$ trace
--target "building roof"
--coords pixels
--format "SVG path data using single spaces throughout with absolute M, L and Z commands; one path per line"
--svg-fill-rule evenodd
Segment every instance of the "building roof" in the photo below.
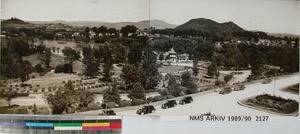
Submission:
M 184 59 L 188 58 L 189 55 L 187 54 L 182 54 L 178 55 L 179 60 L 180 59 Z
M 176 53 L 173 48 L 169 51 L 167 52 L 170 54 L 176 54 Z

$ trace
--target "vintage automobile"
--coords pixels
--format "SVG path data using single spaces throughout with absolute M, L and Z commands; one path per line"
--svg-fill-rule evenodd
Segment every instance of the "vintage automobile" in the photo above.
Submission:
M 112 110 L 103 110 L 98 114 L 101 115 L 116 115 L 116 113 Z
M 238 91 L 246 89 L 245 88 L 245 86 L 241 84 L 242 85 L 238 85 L 234 87 L 234 91 Z
M 156 108 L 155 110 L 154 106 L 150 105 L 146 105 L 148 106 L 143 106 L 142 108 L 137 110 L 137 114 L 142 115 L 143 113 L 143 115 L 155 112 Z
M 179 104 L 183 105 L 187 103 L 191 103 L 193 100 L 194 99 L 190 96 L 188 96 L 184 97 L 181 101 L 180 99 Z
M 165 109 L 169 109 L 168 108 L 177 106 L 177 102 L 174 100 L 168 100 L 163 104 L 162 104 L 161 108 Z
M 223 89 L 218 93 L 221 94 L 226 94 L 231 93 L 232 89 L 229 87 Z

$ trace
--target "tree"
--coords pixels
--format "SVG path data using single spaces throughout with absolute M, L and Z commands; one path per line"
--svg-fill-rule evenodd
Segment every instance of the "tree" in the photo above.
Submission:
M 22 59 L 18 59 L 20 60 L 16 65 L 16 69 L 17 67 L 16 73 L 18 74 L 21 81 L 21 85 L 23 85 L 24 82 L 30 79 L 29 75 L 32 71 L 32 67 L 30 62 L 26 60 L 24 62 Z
M 88 47 L 84 47 L 83 50 L 83 63 L 85 66 L 83 74 L 88 77 L 93 78 L 99 74 L 99 63 L 94 56 L 92 48 L 89 45 Z
M 57 52 L 56 51 L 56 47 L 52 46 L 54 47 L 51 48 L 53 53 Z
M 220 75 L 220 72 L 218 70 L 215 74 L 216 78 L 218 79 Z
M 139 72 L 136 66 L 135 66 L 131 64 L 125 63 L 127 64 L 123 65 L 121 77 L 125 82 L 126 88 L 127 90 L 131 90 L 134 84 L 138 82 L 139 80 Z
M 139 68 L 140 76 L 140 82 L 141 84 L 145 89 L 146 90 L 154 89 L 160 82 L 162 78 L 161 74 L 158 71 L 158 67 L 160 66 L 156 63 L 156 59 L 157 55 L 151 51 L 147 50 L 144 55 L 147 55 L 142 59 L 142 63 Z
M 164 56 L 163 53 L 160 53 L 159 55 L 159 59 L 160 61 L 164 60 Z
M 224 76 L 224 81 L 227 83 L 232 79 L 234 75 L 232 74 L 234 73 L 231 73 Z
M 138 28 L 137 28 L 133 25 L 126 25 L 126 26 L 121 28 L 121 33 L 124 34 L 122 35 L 127 37 L 129 33 L 135 34 Z
M 61 52 L 60 51 L 60 47 L 55 48 L 57 49 L 57 53 Z
M 186 71 L 182 73 L 181 76 L 181 86 L 186 87 L 187 89 L 187 94 L 189 94 L 197 92 L 197 85 L 194 80 L 191 76 L 191 73 L 188 71 Z
M 37 114 L 37 108 L 36 103 L 34 103 L 32 112 L 34 113 L 32 114 Z
M 29 54 L 29 43 L 24 39 L 10 39 L 7 44 L 9 53 L 15 53 L 19 55 L 21 57 Z
M 299 48 L 299 37 L 296 37 L 295 40 L 295 46 L 298 46 Z
M 212 77 L 212 79 L 215 75 L 217 71 L 217 66 L 214 64 L 212 64 L 208 66 L 207 75 Z
M 117 33 L 117 30 L 114 28 L 109 28 L 108 31 L 110 34 L 111 35 L 113 35 L 113 33 L 116 37 Z
M 80 58 L 81 58 L 80 53 L 80 51 L 77 51 L 73 49 L 70 47 L 65 47 L 62 51 L 62 52 L 64 56 L 64 60 L 67 61 L 73 68 L 73 63 Z M 71 73 L 70 71 L 69 73 Z
M 134 64 L 134 65 L 138 66 L 138 65 L 141 61 L 143 58 L 143 50 L 144 46 L 143 44 L 138 42 L 133 42 L 135 43 L 131 43 L 129 49 L 130 47 L 130 50 L 128 54 L 128 61 L 130 64 Z
M 193 75 L 196 76 L 199 74 L 199 68 L 196 66 L 198 66 L 198 62 L 200 61 L 196 60 L 193 60 Z
M 93 27 L 92 29 L 93 33 L 94 31 L 97 36 L 99 33 L 99 31 L 97 27 Z
M 181 87 L 179 83 L 175 83 L 175 84 L 168 85 L 167 89 L 168 89 L 172 96 L 177 97 L 182 95 L 182 93 L 183 89 Z
M 103 67 L 103 80 L 106 81 L 111 81 L 111 70 L 113 63 L 113 59 L 111 47 L 113 45 L 107 44 L 105 44 L 102 51 L 103 51 L 103 58 L 104 62 Z
M 40 54 L 39 59 L 42 63 L 43 64 L 44 64 L 46 68 L 49 68 L 50 65 L 49 65 L 51 61 L 51 56 L 52 54 L 50 48 L 46 48 L 42 54 Z
M 11 106 L 11 102 L 12 98 L 18 97 L 17 96 L 17 91 L 11 90 L 9 92 L 8 90 L 5 94 L 5 99 L 8 103 L 9 107 Z
M 146 99 L 145 96 L 145 91 L 143 87 L 140 85 L 142 84 L 136 83 L 133 85 L 133 89 L 129 92 L 128 97 L 132 100 L 136 99 L 140 99 L 144 100 Z
M 99 74 L 99 63 L 95 60 L 97 59 L 91 58 L 90 59 L 89 58 L 87 62 L 86 62 L 83 74 L 88 77 L 93 78 Z
M 108 30 L 107 27 L 103 26 L 102 26 L 98 28 L 98 32 L 102 34 L 104 37 L 105 35 L 106 34 Z
M 112 85 L 113 86 L 110 86 L 104 91 L 103 96 L 103 101 L 106 103 L 110 102 L 114 102 L 118 104 L 118 102 L 119 104 L 121 100 L 120 95 L 118 91 L 117 85 L 118 86 L 116 81 L 114 81 Z
M 36 66 L 34 68 L 35 72 L 40 73 L 44 72 L 44 70 L 45 70 L 41 64 L 36 64 Z
M 37 52 L 40 54 L 44 53 L 45 49 L 46 49 L 46 45 L 42 44 L 44 43 L 42 41 L 41 44 L 37 46 L 36 47 Z
M 124 46 L 121 45 L 123 44 L 118 43 L 114 45 L 113 44 L 112 52 L 114 53 L 112 53 L 114 56 L 114 62 L 117 63 L 121 63 L 125 61 L 126 57 L 126 50 Z
M 72 106 L 73 105 L 78 104 L 78 106 L 86 106 L 90 103 L 95 100 L 94 94 L 93 94 L 90 92 L 80 88 L 76 89 L 75 88 L 71 81 L 67 81 L 69 82 L 62 88 L 60 88 L 53 93 L 50 93 L 45 96 L 47 102 L 52 110 L 52 114 L 62 114 L 67 108 Z

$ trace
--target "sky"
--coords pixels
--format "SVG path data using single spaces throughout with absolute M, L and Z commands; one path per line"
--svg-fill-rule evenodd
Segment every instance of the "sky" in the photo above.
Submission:
M 259 30 L 267 32 L 284 33 L 289 33 L 296 34 L 300 35 L 300 0 L 151 0 L 150 5 L 150 19 L 154 19 L 163 20 L 169 23 L 180 25 L 194 18 L 204 18 L 211 19 L 218 22 L 225 22 L 232 21 L 241 27 L 247 30 Z
M 247 30 L 258 30 L 267 32 L 300 34 L 300 0 L 1 0 L 1 19 L 7 19 L 12 17 L 16 17 L 28 21 L 52 21 L 56 20 L 75 21 L 82 20 L 112 22 L 135 22 L 152 19 L 162 20 L 168 23 L 179 25 L 195 18 L 204 18 L 211 19 L 218 22 L 225 22 L 232 21 L 241 27 Z
M 149 0 L 1 0 L 1 7 L 2 19 L 7 19 L 13 17 L 19 18 L 23 20 L 32 21 L 51 21 L 56 20 L 77 21 L 81 20 L 90 21 L 119 22 L 127 21 L 134 22 L 145 20 L 149 20 Z

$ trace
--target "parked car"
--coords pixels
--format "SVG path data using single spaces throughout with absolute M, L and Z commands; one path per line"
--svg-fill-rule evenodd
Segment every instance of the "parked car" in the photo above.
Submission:
M 168 100 L 163 104 L 162 104 L 161 108 L 166 109 L 168 108 L 177 106 L 177 102 L 174 100 Z
M 137 114 L 138 114 L 140 115 L 145 114 L 143 115 L 155 112 L 156 109 L 155 109 L 153 105 L 146 105 L 148 106 L 143 106 L 142 108 L 137 110 Z
M 245 85 L 239 85 L 239 90 L 244 90 L 245 89 Z
M 187 103 L 191 103 L 193 100 L 194 99 L 190 96 L 188 96 L 184 97 L 181 101 L 180 99 L 179 104 L 183 105 Z
M 219 94 L 226 94 L 231 93 L 232 89 L 229 87 L 230 88 L 225 88 L 220 91 Z
M 117 114 L 113 111 L 115 110 L 102 110 L 102 112 L 98 114 L 101 115 L 115 115 Z
M 236 91 L 244 90 L 245 88 L 245 86 L 243 85 L 237 85 L 239 86 L 235 86 L 233 90 Z

